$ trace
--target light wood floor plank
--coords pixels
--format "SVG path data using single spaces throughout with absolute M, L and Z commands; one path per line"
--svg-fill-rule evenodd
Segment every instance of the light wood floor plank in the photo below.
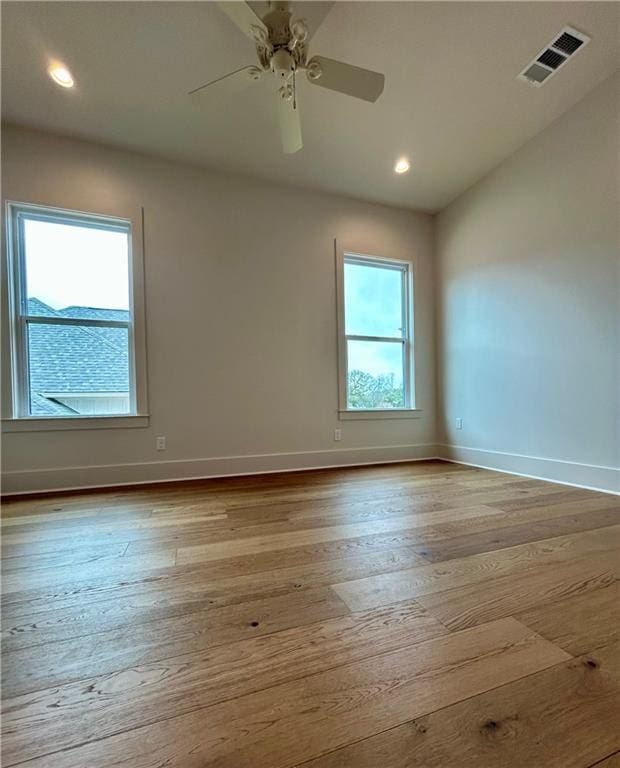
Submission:
M 114 558 L 113 563 L 99 560 L 86 562 L 81 567 L 70 565 L 57 568 L 29 569 L 10 572 L 3 575 L 1 589 L 3 595 L 10 593 L 41 588 L 54 584 L 61 584 L 81 579 L 95 579 L 112 571 L 120 578 L 127 577 L 134 573 L 141 573 L 162 568 L 175 566 L 176 550 L 171 551 Z
M 483 586 L 469 585 L 431 594 L 421 595 L 416 599 L 449 628 L 457 630 L 469 627 L 502 617 L 517 614 L 534 607 L 545 605 L 567 597 L 582 595 L 610 586 L 616 579 L 617 555 L 605 555 L 589 556 L 582 560 L 546 564 L 521 573 L 483 582 Z
M 619 506 L 617 496 L 435 460 L 422 462 L 217 479 L 3 499 L 2 520 L 2 765 L 34 768 L 295 768 L 583 768 L 614 768 L 617 746 L 618 685 L 613 668 L 620 660 L 611 644 L 618 636 Z
M 348 616 L 175 657 L 164 656 L 160 659 L 120 669 L 116 658 L 114 671 L 36 692 L 7 699 L 3 707 L 3 722 L 5 737 L 9 743 L 8 753 L 14 752 L 22 760 L 187 713 L 282 683 L 447 634 L 447 630 L 413 602 L 393 608 Z M 57 716 L 48 720 L 45 716 L 52 705 Z M 38 737 L 33 741 L 30 736 L 35 729 Z
M 77 548 L 72 550 L 63 550 L 59 552 L 52 552 L 27 556 L 23 555 L 11 557 L 3 557 L 1 562 L 2 574 L 20 570 L 31 570 L 43 568 L 71 568 L 95 562 L 102 559 L 120 557 L 126 552 L 129 545 L 126 541 L 116 544 L 102 544 Z
M 432 557 L 435 548 L 427 546 L 454 537 L 491 531 L 524 523 L 553 520 L 575 514 L 574 502 L 545 506 L 537 506 L 506 512 L 500 508 L 488 507 L 488 514 L 474 517 L 463 517 L 461 510 L 435 502 L 408 504 L 399 507 L 389 503 L 374 503 L 370 506 L 345 505 L 336 512 L 333 508 L 325 508 L 322 513 L 312 517 L 293 511 L 286 514 L 291 522 L 286 526 L 286 519 L 280 520 L 277 530 L 273 525 L 268 526 L 270 533 L 285 532 L 295 526 L 300 529 L 355 522 L 365 522 L 376 519 L 401 517 L 404 510 L 412 513 L 431 512 L 442 513 L 416 519 L 414 527 L 391 533 L 402 536 L 402 543 L 415 545 L 423 555 L 426 549 Z M 220 532 L 175 532 L 174 537 L 168 538 L 148 536 L 130 542 L 127 553 L 133 554 L 157 551 L 178 547 L 197 546 L 235 538 L 246 538 L 266 529 L 264 525 L 256 525 L 253 532 L 250 524 L 254 511 L 248 511 L 243 530 L 239 530 L 234 513 L 229 512 L 230 532 Z M 592 499 L 582 502 L 583 511 L 598 511 L 613 506 L 618 508 L 616 497 L 606 497 L 614 503 L 604 500 Z M 527 538 L 528 528 L 523 528 L 520 537 L 512 533 L 513 541 L 504 545 L 511 546 L 523 540 L 536 540 Z M 486 539 L 481 542 L 474 539 L 474 546 L 479 551 L 485 551 Z M 604 524 L 609 525 L 620 520 L 620 511 L 615 518 L 611 513 Z M 389 541 L 388 534 L 372 533 L 378 547 L 380 536 Z M 572 527 L 565 531 L 560 530 L 559 535 L 578 528 L 573 521 Z M 493 545 L 493 534 L 489 533 L 489 542 Z M 278 550 L 285 557 L 288 553 L 284 550 Z M 558 528 L 564 524 L 562 520 L 558 520 Z M 259 517 L 263 518 L 264 512 L 258 512 Z
M 363 610 L 403 600 L 465 586 L 533 569 L 546 565 L 602 553 L 617 553 L 620 539 L 620 525 L 609 528 L 555 538 L 429 565 L 415 567 L 408 570 L 374 576 L 333 585 L 336 591 L 352 610 Z
M 533 520 L 515 525 L 504 525 L 480 532 L 469 532 L 417 547 L 420 554 L 434 562 L 438 562 L 484 552 L 492 551 L 527 543 L 620 524 L 620 505 L 615 508 L 581 512 L 577 514 L 560 516 L 552 519 Z M 524 511 L 529 512 L 544 513 L 546 508 L 542 507 Z M 509 523 L 511 513 L 507 513 L 503 521 Z
M 208 697 L 230 698 L 240 685 L 247 686 L 245 692 L 318 670 L 320 665 L 335 666 L 394 648 L 414 643 L 447 633 L 447 629 L 412 601 L 383 609 L 341 616 L 253 637 L 258 628 L 250 625 L 249 638 L 215 646 L 211 637 L 195 625 L 174 624 L 140 628 L 125 628 L 58 643 L 21 649 L 5 654 L 3 669 L 3 694 L 8 698 L 89 678 L 99 677 L 181 656 L 205 661 L 208 671 L 199 683 Z
M 611 647 L 591 656 L 573 659 L 551 668 L 407 723 L 320 758 L 299 764 L 299 768 L 390 768 L 531 768 L 585 768 L 620 746 L 617 724 L 620 689 L 617 670 L 607 670 L 617 659 L 619 648 Z M 613 760 L 595 764 L 597 768 L 617 768 Z
M 326 561 L 317 556 L 317 561 L 286 566 L 276 558 L 271 559 L 272 570 L 248 570 L 247 563 L 234 560 L 139 572 L 132 576 L 127 572 L 110 579 L 100 579 L 46 586 L 38 589 L 10 593 L 4 606 L 4 621 L 21 623 L 42 621 L 51 608 L 61 621 L 59 612 L 68 617 L 75 611 L 83 610 L 86 593 L 89 606 L 104 613 L 108 611 L 107 601 L 117 613 L 127 609 L 139 618 L 139 614 L 152 608 L 170 608 L 175 605 L 182 606 L 184 611 L 201 610 L 262 598 L 272 597 L 296 590 L 328 585 L 344 579 L 353 579 L 373 573 L 383 573 L 404 569 L 427 562 L 409 547 L 394 547 L 352 556 L 344 556 L 347 550 L 343 548 L 341 558 L 334 552 L 333 557 Z M 94 603 L 103 603 L 96 609 Z
M 249 555 L 271 550 L 278 550 L 299 546 L 305 543 L 320 543 L 342 539 L 366 536 L 375 533 L 383 533 L 418 527 L 442 520 L 451 520 L 459 518 L 474 518 L 492 513 L 492 509 L 485 506 L 463 507 L 458 512 L 451 509 L 438 512 L 422 513 L 365 522 L 308 529 L 270 535 L 264 535 L 233 541 L 224 541 L 211 544 L 183 547 L 178 549 L 178 563 L 183 564 L 223 559 L 234 556 Z
M 574 656 L 586 654 L 602 646 L 612 645 L 620 640 L 620 584 L 615 581 L 605 588 L 592 590 L 550 603 L 544 603 L 514 615 L 517 619 L 569 653 Z
M 5 653 L 17 650 L 106 632 L 114 629 L 127 628 L 126 642 L 131 642 L 131 635 L 147 634 L 154 637 L 161 633 L 168 637 L 177 633 L 202 634 L 204 641 L 214 645 L 229 642 L 252 635 L 264 634 L 293 626 L 298 626 L 325 618 L 348 614 L 349 610 L 332 589 L 318 588 L 289 592 L 275 597 L 255 600 L 205 610 L 204 605 L 196 602 L 159 606 L 151 601 L 146 608 L 124 604 L 118 607 L 113 600 L 85 605 L 82 609 L 65 612 L 55 611 L 36 615 L 33 621 L 4 625 L 2 629 L 3 649 Z
M 620 768 L 620 752 L 616 752 L 615 754 L 600 762 L 596 763 L 597 764 L 589 768 Z
M 296 681 L 280 685 L 202 710 L 63 752 L 59 752 L 31 762 L 31 768 L 75 768 L 96 764 L 98 768 L 130 765 L 134 768 L 161 765 L 171 768 L 246 768 L 262 765 L 283 768 L 356 740 L 370 732 L 377 732 L 566 660 L 568 655 L 512 619 L 505 620 L 373 657 L 371 662 L 363 661 L 306 677 L 302 686 Z M 19 722 L 13 722 L 5 735 L 6 765 L 12 765 L 27 753 L 28 744 L 21 744 L 17 752 L 11 751 L 12 737 L 19 732 Z

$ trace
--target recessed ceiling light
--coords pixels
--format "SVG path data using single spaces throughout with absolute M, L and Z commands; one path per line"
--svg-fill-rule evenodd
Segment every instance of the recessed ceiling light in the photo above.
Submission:
M 48 70 L 48 73 L 53 80 L 60 86 L 64 88 L 70 88 L 74 86 L 74 80 L 69 70 L 64 65 L 55 63 L 50 66 Z
M 400 158 L 396 163 L 394 167 L 394 171 L 399 174 L 406 173 L 410 168 L 410 164 L 408 160 L 404 158 Z

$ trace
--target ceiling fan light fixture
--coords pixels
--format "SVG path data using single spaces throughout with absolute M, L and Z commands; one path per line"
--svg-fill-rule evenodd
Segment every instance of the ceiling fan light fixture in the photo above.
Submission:
M 289 79 L 295 70 L 295 63 L 293 58 L 288 50 L 284 48 L 279 48 L 270 59 L 270 66 L 273 73 L 278 77 L 284 79 Z
M 397 161 L 394 167 L 394 172 L 398 174 L 403 174 L 409 171 L 410 167 L 410 162 L 405 158 L 401 158 L 397 160 Z
M 74 80 L 72 74 L 66 66 L 55 62 L 50 65 L 48 69 L 48 74 L 55 83 L 64 88 L 72 88 L 74 85 Z

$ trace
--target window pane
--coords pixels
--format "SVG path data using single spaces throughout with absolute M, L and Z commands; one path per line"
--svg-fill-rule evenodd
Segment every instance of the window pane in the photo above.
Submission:
M 350 340 L 347 342 L 348 356 L 347 407 L 364 409 L 383 408 L 405 408 L 403 377 L 404 344 L 400 343 L 360 341 Z
M 100 328 L 51 324 L 30 323 L 28 327 L 28 346 L 30 381 L 30 414 L 41 416 L 101 415 L 126 413 L 130 412 L 128 349 L 128 332 L 126 328 Z
M 345 262 L 344 269 L 345 295 L 345 332 L 349 335 L 381 336 L 398 338 L 403 336 L 402 285 L 402 271 L 398 269 Z
M 24 243 L 28 313 L 41 316 L 60 316 L 84 319 L 127 319 L 129 307 L 129 253 L 127 232 L 24 218 Z

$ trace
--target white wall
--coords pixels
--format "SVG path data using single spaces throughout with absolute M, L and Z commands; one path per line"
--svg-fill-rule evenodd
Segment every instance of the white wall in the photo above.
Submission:
M 436 262 L 433 266 L 433 219 L 426 215 L 214 173 L 83 142 L 10 127 L 3 131 L 3 195 L 6 199 L 124 215 L 144 206 L 150 427 L 141 429 L 5 434 L 3 441 L 3 490 L 8 491 L 170 478 L 432 456 L 438 441 L 448 458 L 617 491 L 620 454 L 619 312 L 618 75 L 602 85 L 443 211 L 435 220 Z M 415 260 L 417 275 L 415 316 L 416 382 L 420 419 L 337 422 L 337 404 L 334 247 L 335 236 L 364 251 Z M 433 269 L 436 273 L 438 401 L 435 405 Z M 7 322 L 3 314 L 3 376 L 8 374 Z M 167 435 L 167 453 L 155 452 L 155 435 Z M 331 440 L 336 426 L 344 431 L 341 444 Z M 454 429 L 457 416 L 463 419 L 463 431 Z
M 3 133 L 3 195 L 5 199 L 122 215 L 144 206 L 150 427 L 143 429 L 117 429 L 7 434 L 3 435 L 3 490 L 48 488 L 428 456 L 434 455 L 435 424 L 432 256 L 432 218 L 426 215 L 268 184 L 230 175 L 217 174 L 77 141 L 7 126 Z M 338 422 L 334 238 L 338 237 L 365 252 L 414 260 L 417 276 L 415 317 L 416 381 L 420 419 Z M 156 435 L 167 435 L 167 453 L 155 452 Z M 342 443 L 333 443 L 333 428 L 342 428 Z M 8 347 L 4 342 L 2 364 L 7 375 Z
M 618 75 L 603 84 L 438 215 L 436 244 L 437 248 L 438 375 L 440 383 L 440 441 L 448 445 L 444 455 L 466 461 L 583 484 L 618 490 L 619 441 L 620 387 L 618 373 L 619 309 L 619 158 L 618 96 L 620 85 Z M 457 416 L 463 419 L 463 431 L 455 430 Z

